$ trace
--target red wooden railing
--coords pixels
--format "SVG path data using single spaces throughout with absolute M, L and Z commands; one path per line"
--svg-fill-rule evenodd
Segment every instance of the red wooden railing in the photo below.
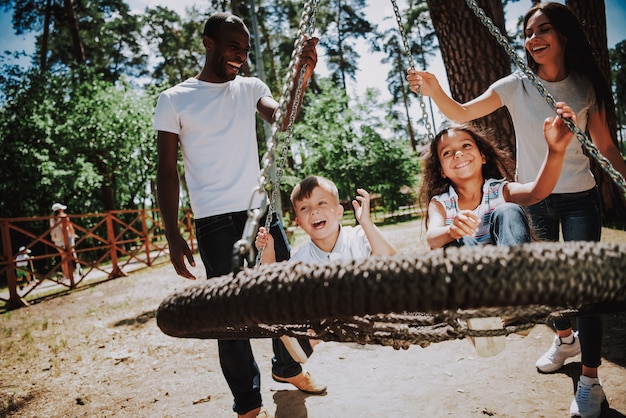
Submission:
M 50 224 L 51 217 L 11 218 L 0 218 L 1 253 L 0 258 L 0 309 L 12 309 L 26 306 L 32 301 L 92 284 L 125 276 L 131 271 L 169 261 L 169 254 L 159 209 L 124 210 L 93 214 L 71 214 L 57 222 L 70 222 L 78 235 L 74 246 L 67 250 L 56 245 L 50 240 L 50 233 L 55 224 Z M 191 210 L 183 210 L 179 225 L 184 238 L 188 241 L 191 249 L 195 252 L 195 234 Z M 30 263 L 25 267 L 18 267 L 15 262 L 21 245 L 30 250 Z M 18 269 L 30 275 L 30 283 L 18 282 Z

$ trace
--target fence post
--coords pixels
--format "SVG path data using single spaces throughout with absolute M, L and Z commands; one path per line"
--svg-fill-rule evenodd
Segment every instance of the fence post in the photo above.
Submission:
M 151 244 L 147 226 L 147 221 L 146 210 L 144 207 L 141 211 L 142 230 L 146 256 L 146 264 L 150 267 L 152 264 L 150 250 L 150 246 Z
M 25 300 L 21 298 L 17 292 L 17 278 L 15 269 L 13 266 L 15 265 L 12 250 L 9 227 L 9 220 L 2 220 L 1 227 L 2 244 L 4 251 L 4 257 L 12 262 L 12 267 L 7 268 L 7 277 L 9 293 L 9 299 L 5 305 L 5 309 L 9 310 L 27 306 L 29 305 Z
M 63 233 L 64 248 L 61 251 L 61 256 L 62 270 L 67 279 L 70 281 L 70 288 L 73 289 L 76 287 L 74 279 L 74 266 L 72 262 L 73 261 L 74 247 L 74 239 L 70 240 L 69 231 L 69 223 L 70 221 L 68 216 L 61 216 L 61 226 Z
M 112 279 L 125 276 L 127 275 L 119 268 L 117 254 L 117 244 L 114 227 L 113 226 L 113 214 L 107 211 L 106 216 L 107 231 L 110 251 L 110 255 L 112 266 L 112 270 L 109 275 L 109 279 Z

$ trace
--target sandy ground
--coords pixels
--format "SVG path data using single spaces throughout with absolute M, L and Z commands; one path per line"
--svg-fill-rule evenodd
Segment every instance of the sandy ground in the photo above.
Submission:
M 155 310 L 166 296 L 192 283 L 177 277 L 168 265 L 142 272 L 0 316 L 0 417 L 235 417 L 231 410 L 232 398 L 221 373 L 217 356 L 217 344 L 214 340 L 177 339 L 163 334 L 156 325 Z M 534 367 L 535 360 L 549 347 L 553 334 L 547 326 L 539 325 L 527 336 L 512 335 L 507 338 L 505 350 L 494 357 L 480 358 L 468 340 L 449 341 L 397 351 L 389 347 L 340 343 L 321 343 L 305 366 L 319 380 L 329 385 L 325 396 L 309 396 L 289 385 L 271 381 L 271 342 L 267 338 L 253 341 L 254 352 L 262 373 L 262 391 L 265 407 L 278 418 L 337 417 L 567 417 L 581 366 L 577 357 L 570 359 L 564 368 L 553 374 L 539 374 Z M 608 315 L 602 365 L 600 371 L 608 401 L 602 417 L 626 417 L 626 312 Z

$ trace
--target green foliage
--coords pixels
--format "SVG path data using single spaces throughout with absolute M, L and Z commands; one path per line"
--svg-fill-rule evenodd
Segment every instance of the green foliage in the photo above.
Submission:
M 373 38 L 373 32 L 375 28 L 365 17 L 363 10 L 366 4 L 365 0 L 332 0 L 318 11 L 318 18 L 320 29 L 324 35 L 320 38 L 320 45 L 325 48 L 327 59 L 327 65 L 331 73 L 331 79 L 345 90 L 347 78 L 355 79 L 358 63 L 360 56 L 356 49 L 354 40 L 358 38 L 365 39 Z
M 615 46 L 615 48 L 610 50 L 610 57 L 614 90 L 616 109 L 616 117 L 618 124 L 618 129 L 621 129 L 626 123 L 626 40 L 624 40 Z M 619 134 L 618 138 L 623 141 L 623 136 Z M 621 152 L 625 154 L 626 150 L 622 147 Z
M 0 175 L 0 195 L 16 197 L 0 201 L 0 217 L 22 217 L 48 214 L 53 201 L 61 201 L 70 206 L 73 212 L 94 212 L 108 209 L 133 208 L 142 205 L 147 196 L 146 185 L 155 173 L 155 148 L 154 133 L 151 127 L 155 99 L 133 89 L 126 83 L 113 84 L 90 72 L 76 79 L 30 70 L 20 75 L 17 71 L 10 77 L 0 79 L 7 99 L 0 113 L 0 162 L 3 168 Z M 104 196 L 107 190 L 113 191 L 113 201 L 107 201 Z
M 295 126 L 294 133 L 294 141 L 298 141 L 299 146 L 294 153 L 297 177 L 303 178 L 309 175 L 322 175 L 332 180 L 337 184 L 341 199 L 350 200 L 354 197 L 357 188 L 363 188 L 372 193 L 380 193 L 385 207 L 390 210 L 396 209 L 407 202 L 407 195 L 402 193 L 413 188 L 418 168 L 417 158 L 411 151 L 407 140 L 403 138 L 385 138 L 382 133 L 385 123 L 377 113 L 383 106 L 378 102 L 375 92 L 370 91 L 363 101 L 356 106 L 348 106 L 349 101 L 343 90 L 332 86 L 330 82 L 323 80 L 321 93 L 310 99 L 302 123 Z M 289 184 L 288 194 L 293 185 Z

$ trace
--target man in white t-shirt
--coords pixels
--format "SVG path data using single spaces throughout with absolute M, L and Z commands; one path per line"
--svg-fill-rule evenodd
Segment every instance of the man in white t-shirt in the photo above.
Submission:
M 196 279 L 185 264 L 185 259 L 195 267 L 191 250 L 178 229 L 178 219 L 180 186 L 177 163 L 179 145 L 182 152 L 186 179 L 193 211 L 200 253 L 209 278 L 231 273 L 233 244 L 242 237 L 253 190 L 257 186 L 260 173 L 256 131 L 256 112 L 269 123 L 274 123 L 278 106 L 266 84 L 256 77 L 242 77 L 237 74 L 247 59 L 250 48 L 250 33 L 240 18 L 228 13 L 216 13 L 209 17 L 204 27 L 203 40 L 206 55 L 204 66 L 199 74 L 161 93 L 155 113 L 154 127 L 157 131 L 158 162 L 157 177 L 157 194 L 169 246 L 171 262 L 178 274 L 184 278 Z M 267 416 L 267 411 L 261 411 L 260 374 L 248 340 L 218 340 L 221 368 L 234 397 L 233 410 L 241 417 Z M 314 382 L 293 359 L 282 361 L 274 357 L 272 371 L 305 392 L 315 394 L 323 393 L 327 388 Z M 310 38 L 304 44 L 297 70 L 298 78 L 302 65 L 308 65 L 301 85 L 306 86 L 317 62 L 316 46 L 318 39 Z M 289 258 L 289 248 L 279 221 L 273 223 L 272 233 L 277 237 L 278 252 L 283 259 Z M 274 340 L 275 354 L 285 349 L 278 340 Z M 288 121 L 292 105 L 288 104 L 284 121 Z

